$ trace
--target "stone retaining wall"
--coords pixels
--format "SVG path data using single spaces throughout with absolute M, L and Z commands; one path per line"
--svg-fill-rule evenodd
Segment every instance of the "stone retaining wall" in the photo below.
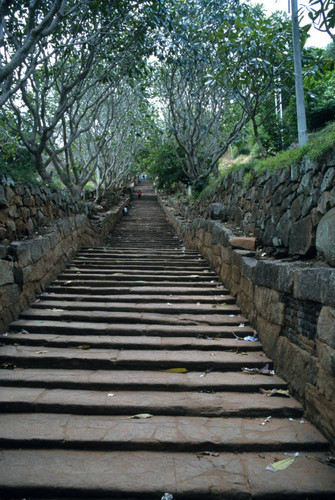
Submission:
M 48 284 L 52 282 L 82 246 L 100 246 L 121 215 L 123 207 L 128 204 L 129 197 L 117 206 L 100 216 L 96 216 L 94 221 L 90 220 L 86 215 L 82 214 L 73 215 L 67 218 L 57 221 L 49 227 L 45 228 L 42 234 L 26 241 L 14 241 L 7 245 L 0 245 L 0 333 L 5 332 L 10 322 L 16 319 L 21 311 L 34 301 L 37 294 L 43 291 Z
M 206 197 L 186 206 L 184 199 L 176 208 L 186 219 L 198 217 L 210 218 L 225 222 L 229 221 L 239 227 L 245 235 L 255 236 L 259 245 L 273 254 L 285 256 L 312 257 L 318 255 L 334 266 L 335 262 L 335 249 L 331 241 L 335 241 L 335 153 L 333 149 L 319 165 L 305 162 L 296 167 L 286 168 L 272 173 L 266 172 L 261 178 L 251 175 L 247 185 L 242 171 L 230 172 L 218 187 Z
M 52 190 L 48 188 L 29 185 L 17 184 L 10 185 L 2 184 L 0 180 L 0 245 L 6 245 L 15 240 L 20 240 L 26 237 L 31 237 L 49 222 L 78 214 L 87 213 L 90 205 L 79 200 L 75 200 L 70 197 L 63 190 Z
M 314 265 L 302 262 L 290 262 L 272 259 L 261 259 L 255 252 L 237 249 L 232 246 L 231 241 L 235 235 L 220 222 L 206 219 L 196 219 L 188 223 L 181 217 L 176 215 L 164 200 L 160 199 L 160 203 L 179 236 L 184 242 L 187 248 L 199 251 L 214 269 L 225 285 L 237 299 L 237 303 L 258 333 L 266 354 L 274 360 L 275 371 L 286 380 L 292 393 L 305 405 L 307 417 L 317 425 L 335 446 L 335 269 L 325 265 Z

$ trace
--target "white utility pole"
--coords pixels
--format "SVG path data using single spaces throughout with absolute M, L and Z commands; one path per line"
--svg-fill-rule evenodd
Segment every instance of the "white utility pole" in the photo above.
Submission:
M 304 95 L 302 72 L 301 47 L 300 45 L 299 26 L 297 0 L 291 0 L 292 22 L 293 43 L 295 78 L 296 100 L 299 146 L 305 145 L 308 141 Z

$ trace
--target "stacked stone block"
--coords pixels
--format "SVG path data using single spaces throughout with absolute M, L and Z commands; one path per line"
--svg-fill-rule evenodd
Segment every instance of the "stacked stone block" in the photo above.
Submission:
M 121 215 L 122 211 L 128 200 L 124 201 L 93 221 L 87 215 L 81 214 L 73 215 L 64 219 L 54 220 L 54 223 L 48 226 L 43 233 L 25 241 L 13 241 L 6 245 L 0 245 L 0 333 L 5 332 L 9 323 L 16 319 L 21 311 L 27 307 L 64 268 L 82 246 L 96 246 L 101 245 L 107 235 L 114 226 Z
M 271 259 L 262 259 L 254 251 L 240 250 L 230 244 L 235 235 L 220 222 L 207 219 L 196 219 L 188 223 L 179 216 L 175 216 L 173 210 L 162 199 L 161 202 L 171 223 L 188 248 L 198 250 L 215 270 L 227 288 L 236 296 L 237 302 L 258 333 L 266 354 L 274 360 L 276 372 L 287 381 L 293 394 L 305 404 L 308 417 L 321 428 L 335 446 L 334 402 L 335 396 L 335 269 L 325 264 L 314 265 L 300 261 L 293 262 Z
M 211 218 L 224 222 L 229 222 L 239 227 L 243 234 L 255 237 L 259 245 L 274 255 L 302 257 L 312 257 L 319 256 L 335 266 L 335 247 L 328 242 L 335 239 L 335 152 L 331 151 L 321 164 L 306 162 L 294 167 L 285 168 L 272 173 L 265 173 L 261 178 L 253 176 L 246 186 L 242 171 L 229 173 L 224 180 L 209 196 L 186 207 L 181 202 L 176 208 L 185 219 L 204 218 Z

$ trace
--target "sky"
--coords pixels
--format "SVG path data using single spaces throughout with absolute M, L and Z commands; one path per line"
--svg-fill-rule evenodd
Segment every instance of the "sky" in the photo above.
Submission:
M 283 11 L 288 13 L 289 0 L 250 0 L 249 3 L 253 5 L 258 4 L 262 4 L 267 12 L 270 14 L 277 10 Z M 317 31 L 313 26 L 310 31 L 310 37 L 305 45 L 311 47 L 325 47 L 332 41 L 328 34 Z M 298 1 L 298 6 L 301 7 L 304 5 L 308 4 L 308 0 Z M 306 13 L 302 24 L 309 24 L 310 21 Z

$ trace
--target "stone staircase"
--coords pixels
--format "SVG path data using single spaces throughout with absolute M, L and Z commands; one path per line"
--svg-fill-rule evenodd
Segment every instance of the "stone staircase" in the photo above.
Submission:
M 256 335 L 232 297 L 198 253 L 185 250 L 165 218 L 148 184 L 142 185 L 143 198 L 132 203 L 129 216 L 125 217 L 102 248 L 84 248 L 45 293 L 11 325 L 8 333 L 3 336 L 0 351 L 0 373 L 1 393 L 0 438 L 1 444 L 0 499 L 64 499 L 68 498 L 161 499 L 166 491 L 176 499 L 304 499 L 335 498 L 335 469 L 330 466 L 327 440 L 303 417 L 303 408 L 296 400 L 278 392 L 271 396 L 270 391 L 286 391 L 286 383 L 273 373 L 272 361 L 263 353 L 261 343 L 242 339 Z M 289 468 L 276 472 L 268 471 L 266 466 L 285 459 Z

